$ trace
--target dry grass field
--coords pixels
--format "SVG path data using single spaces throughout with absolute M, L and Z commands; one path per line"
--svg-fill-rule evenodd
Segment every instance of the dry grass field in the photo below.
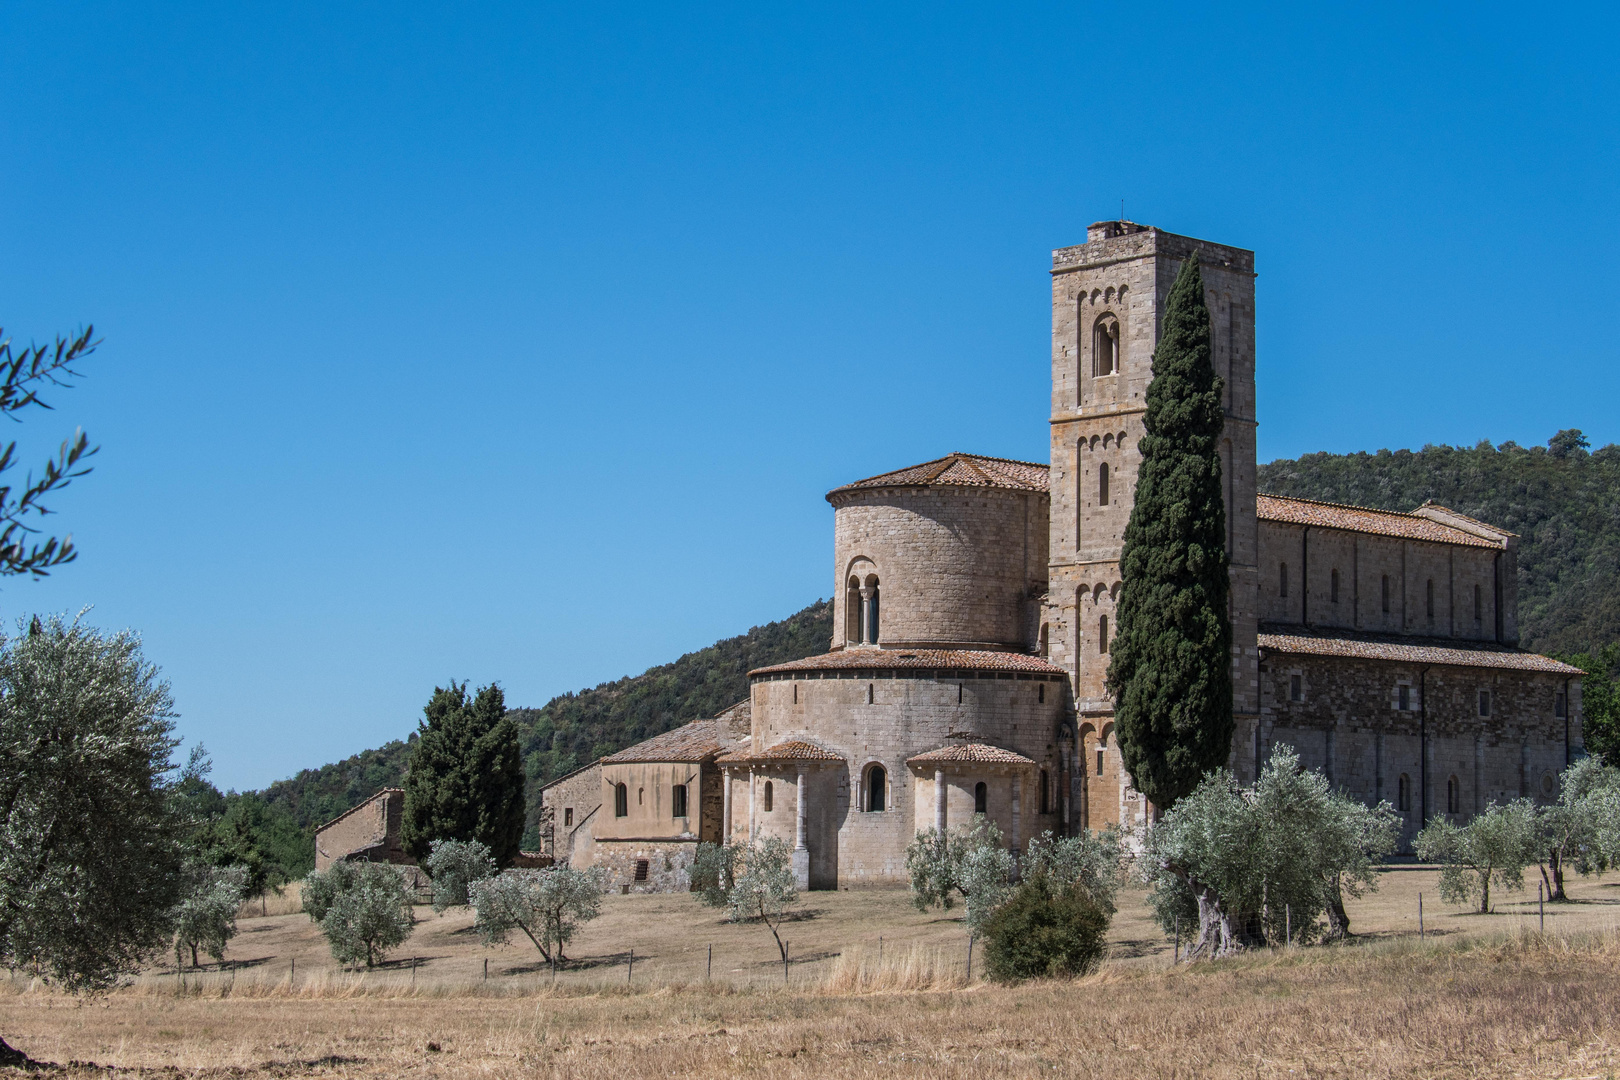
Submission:
M 1396 1077 L 1603 1077 L 1620 1074 L 1620 876 L 1576 883 L 1574 904 L 1549 906 L 1542 935 L 1533 892 L 1507 895 L 1492 916 L 1468 915 L 1438 901 L 1432 869 L 1402 866 L 1387 873 L 1381 891 L 1350 907 L 1358 940 L 1349 946 L 1285 950 L 1178 969 L 1135 895 L 1123 896 L 1107 966 L 1084 980 L 1004 988 L 966 979 L 966 939 L 955 913 L 917 913 L 901 889 L 808 894 L 785 932 L 795 957 L 786 986 L 769 932 L 758 926 L 725 924 L 689 896 L 608 897 L 604 916 L 581 936 L 555 986 L 530 947 L 484 950 L 464 914 L 424 915 L 413 939 L 381 970 L 362 976 L 336 971 L 307 918 L 294 914 L 243 919 L 228 971 L 155 971 L 104 999 L 83 1003 L 15 981 L 0 985 L 0 1034 L 38 1059 L 75 1064 L 64 1075 L 399 1076 L 765 1076 Z M 1425 939 L 1416 938 L 1418 893 L 1424 893 Z M 705 979 L 709 945 L 714 946 L 713 981 Z

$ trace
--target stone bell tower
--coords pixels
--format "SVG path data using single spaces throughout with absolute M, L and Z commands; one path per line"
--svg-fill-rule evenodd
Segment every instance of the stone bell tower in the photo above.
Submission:
M 1145 802 L 1134 799 L 1120 770 L 1112 732 L 1113 705 L 1104 686 L 1121 580 L 1119 564 L 1122 538 L 1134 501 L 1146 397 L 1163 306 L 1182 263 L 1194 250 L 1198 252 L 1212 324 L 1212 362 L 1224 382 L 1225 429 L 1221 446 L 1231 580 L 1234 698 L 1239 744 L 1258 719 L 1254 253 L 1120 220 L 1091 224 L 1084 244 L 1053 251 L 1050 555 L 1049 591 L 1043 617 L 1050 660 L 1072 675 L 1076 711 L 1072 730 L 1071 827 L 1096 827 L 1145 812 Z

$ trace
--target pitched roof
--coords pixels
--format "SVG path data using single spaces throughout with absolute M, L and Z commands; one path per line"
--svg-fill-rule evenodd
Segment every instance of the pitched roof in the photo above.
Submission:
M 339 814 L 323 824 L 316 827 L 315 832 L 318 834 L 347 817 L 355 813 L 380 798 L 384 798 L 392 794 L 404 795 L 404 789 L 396 787 L 385 787 L 379 789 L 372 795 Z
M 856 481 L 832 490 L 827 497 L 860 490 L 901 486 L 934 486 L 989 487 L 1028 491 L 1049 492 L 1049 465 L 956 452 L 935 460 Z
M 1502 539 L 1493 539 L 1446 524 L 1420 513 L 1401 513 L 1311 500 L 1260 494 L 1256 501 L 1257 517 L 1263 521 L 1325 527 L 1416 540 L 1499 549 L 1512 534 L 1476 522 L 1482 532 L 1494 533 Z M 1474 520 L 1441 507 L 1434 507 L 1434 511 L 1465 521 Z
M 907 764 L 978 764 L 1032 766 L 1036 764 L 1032 759 L 1005 749 L 982 743 L 954 743 L 907 758 Z
M 1263 626 L 1257 642 L 1261 649 L 1282 653 L 1333 656 L 1390 661 L 1421 665 L 1441 665 L 1538 672 L 1578 677 L 1584 673 L 1580 669 L 1545 656 L 1491 643 L 1460 642 L 1455 639 L 1411 638 L 1333 631 L 1313 632 L 1295 628 L 1275 628 L 1280 632 L 1265 632 L 1268 628 Z
M 810 742 L 799 739 L 790 739 L 776 744 L 756 754 L 752 754 L 742 747 L 717 759 L 724 763 L 791 761 L 843 761 L 843 756 Z
M 719 719 L 695 721 L 643 741 L 602 759 L 607 764 L 646 762 L 705 762 L 726 751 L 736 737 L 729 726 Z
M 751 671 L 750 677 L 783 673 L 858 669 L 867 670 L 967 669 L 1016 672 L 1062 676 L 1064 670 L 1039 657 L 1021 653 L 980 650 L 918 649 L 891 649 L 855 647 Z

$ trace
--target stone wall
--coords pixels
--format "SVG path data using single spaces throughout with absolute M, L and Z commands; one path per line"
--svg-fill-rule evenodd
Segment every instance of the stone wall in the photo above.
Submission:
M 843 757 L 842 763 L 812 765 L 807 773 L 811 888 L 905 879 L 904 850 L 917 830 L 933 825 L 932 807 L 920 821 L 917 815 L 919 775 L 906 764 L 908 758 L 946 745 L 952 735 L 1001 747 L 1029 757 L 1056 779 L 1063 773 L 1058 734 L 1066 700 L 1061 677 L 986 671 L 979 678 L 939 679 L 928 673 L 888 673 L 886 677 L 826 677 L 753 682 L 754 751 L 803 735 Z M 796 765 L 768 768 L 731 768 L 731 836 L 745 840 L 752 822 L 757 836 L 776 835 L 792 844 L 796 827 Z M 888 788 L 884 812 L 864 811 L 863 786 L 874 764 L 883 767 Z M 1010 785 L 1001 777 L 992 789 L 989 815 L 1010 835 Z M 1061 798 L 1045 816 L 1027 809 L 1021 815 L 1021 830 L 1026 838 L 1046 828 L 1060 829 Z M 951 804 L 953 823 L 971 815 L 971 793 L 965 810 L 959 798 Z M 990 778 L 989 770 L 983 778 L 953 772 L 952 785 Z M 763 784 L 772 783 L 772 810 L 764 811 Z M 931 792 L 933 776 L 930 768 L 925 777 Z
M 697 844 L 696 839 L 689 841 L 646 841 L 598 840 L 595 849 L 595 863 L 607 872 L 609 890 L 624 893 L 683 892 L 690 890 L 690 871 Z M 638 863 L 646 863 L 645 880 L 636 881 Z
M 1004 645 L 1033 648 L 1036 598 L 1045 591 L 1047 574 L 1048 502 L 1046 494 L 995 488 L 900 487 L 843 492 L 834 496 L 835 649 L 856 638 L 848 579 L 879 579 L 879 640 L 889 647 Z
M 1262 664 L 1263 705 L 1260 723 L 1239 731 L 1232 762 L 1235 771 L 1248 783 L 1276 744 L 1293 745 L 1306 768 L 1322 770 L 1336 788 L 1368 803 L 1390 801 L 1404 820 L 1402 845 L 1408 847 L 1427 814 L 1463 823 L 1490 804 L 1525 797 L 1546 803 L 1557 797 L 1557 776 L 1582 748 L 1578 680 L 1544 673 L 1437 665 L 1424 668 L 1388 661 L 1273 653 Z M 1558 694 L 1569 694 L 1564 716 L 1556 715 Z M 1480 691 L 1489 692 L 1489 715 L 1481 715 Z M 1406 687 L 1406 709 L 1401 708 L 1401 687 Z M 1294 679 L 1298 679 L 1298 700 L 1294 700 Z
M 315 869 L 325 869 L 334 862 L 347 858 L 362 858 L 371 861 L 409 864 L 414 862 L 404 851 L 401 843 L 404 793 L 402 789 L 385 789 L 319 829 L 315 838 Z
M 597 762 L 568 774 L 542 789 L 539 827 L 542 854 L 553 858 L 557 864 L 567 863 L 576 867 L 586 867 L 594 864 L 594 830 L 602 811 L 602 765 Z
M 701 816 L 703 764 L 681 762 L 605 762 L 601 766 L 600 812 L 594 826 L 594 836 L 598 845 L 610 839 L 671 840 L 697 839 Z M 686 787 L 686 806 L 684 815 L 675 816 L 674 789 L 677 785 Z M 614 788 L 621 783 L 625 789 L 625 815 L 618 816 Z

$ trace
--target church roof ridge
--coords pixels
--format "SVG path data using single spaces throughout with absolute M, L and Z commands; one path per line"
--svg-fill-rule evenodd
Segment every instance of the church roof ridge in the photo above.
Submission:
M 1258 520 L 1342 529 L 1357 532 L 1460 545 L 1501 549 L 1510 534 L 1494 529 L 1504 540 L 1494 540 L 1418 513 L 1387 510 L 1290 496 L 1275 495 L 1261 492 L 1256 494 L 1256 511 Z
M 828 493 L 829 500 L 837 495 L 859 490 L 903 486 L 964 486 L 1047 492 L 1050 486 L 1050 468 L 1048 464 L 955 451 L 942 457 L 857 480 L 839 487 Z

